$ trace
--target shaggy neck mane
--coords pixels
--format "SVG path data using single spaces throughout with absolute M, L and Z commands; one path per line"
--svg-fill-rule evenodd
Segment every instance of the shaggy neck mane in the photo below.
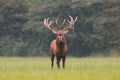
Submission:
M 57 38 L 56 41 L 57 48 L 60 52 L 64 51 L 64 48 L 66 44 L 66 41 L 64 37 L 63 41 L 59 41 Z

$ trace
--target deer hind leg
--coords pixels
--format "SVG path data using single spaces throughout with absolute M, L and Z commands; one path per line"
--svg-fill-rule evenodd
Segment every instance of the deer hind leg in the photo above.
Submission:
M 63 56 L 62 58 L 63 70 L 65 68 L 65 64 L 66 56 Z
M 60 64 L 61 58 L 60 56 L 55 57 L 57 58 L 57 67 L 60 68 Z
M 54 54 L 52 54 L 51 57 L 51 67 L 53 70 L 54 62 Z

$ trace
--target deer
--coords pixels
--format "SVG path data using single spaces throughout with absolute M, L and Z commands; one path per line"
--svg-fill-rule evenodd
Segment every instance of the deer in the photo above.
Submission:
M 64 70 L 65 66 L 65 63 L 67 50 L 67 46 L 66 39 L 64 35 L 67 33 L 68 33 L 68 31 L 72 28 L 73 28 L 75 21 L 76 23 L 77 18 L 77 16 L 74 20 L 73 17 L 69 16 L 70 20 L 68 20 L 67 19 L 68 25 L 69 26 L 65 27 L 65 22 L 66 20 L 64 19 L 61 26 L 60 27 L 62 28 L 58 28 L 58 22 L 56 18 L 55 22 L 56 26 L 55 28 L 52 24 L 53 22 L 49 20 L 49 18 L 46 19 L 46 17 L 43 22 L 45 27 L 52 31 L 56 36 L 56 39 L 52 40 L 50 44 L 50 48 L 51 58 L 51 67 L 53 70 L 54 62 L 54 58 L 56 55 L 56 62 L 57 60 L 56 64 L 57 62 L 57 67 L 60 68 L 60 62 L 62 58 L 62 66 Z

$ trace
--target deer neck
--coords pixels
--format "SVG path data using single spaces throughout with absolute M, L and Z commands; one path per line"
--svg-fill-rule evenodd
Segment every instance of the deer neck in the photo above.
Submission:
M 56 45 L 58 46 L 56 46 L 58 51 L 61 51 L 59 52 L 63 51 L 64 47 L 65 49 L 66 42 L 65 37 L 62 41 L 56 40 Z

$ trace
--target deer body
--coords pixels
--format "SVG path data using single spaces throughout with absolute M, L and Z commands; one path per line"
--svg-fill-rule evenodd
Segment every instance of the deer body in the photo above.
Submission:
M 56 19 L 57 28 L 53 28 L 51 20 L 50 23 L 48 20 L 50 19 L 44 19 L 44 23 L 45 27 L 46 27 L 50 30 L 55 34 L 56 34 L 56 39 L 52 41 L 51 41 L 50 45 L 51 59 L 51 68 L 53 68 L 54 62 L 54 56 L 56 56 L 57 62 L 56 62 L 59 69 L 60 67 L 60 62 L 62 58 L 62 65 L 63 63 L 62 67 L 64 68 L 65 66 L 65 62 L 67 50 L 66 38 L 65 40 L 64 34 L 68 33 L 68 31 L 71 27 L 72 29 L 72 25 L 73 27 L 74 23 L 77 19 L 77 16 L 75 20 L 72 20 L 74 19 L 70 16 L 69 16 L 71 20 L 67 22 L 71 23 L 70 24 L 68 27 L 64 28 L 65 19 L 62 24 L 62 29 L 58 29 L 58 23 Z
M 67 51 L 67 46 L 66 42 L 61 43 L 57 43 L 57 40 L 53 40 L 50 44 L 50 50 L 51 54 L 62 56 L 65 56 Z

